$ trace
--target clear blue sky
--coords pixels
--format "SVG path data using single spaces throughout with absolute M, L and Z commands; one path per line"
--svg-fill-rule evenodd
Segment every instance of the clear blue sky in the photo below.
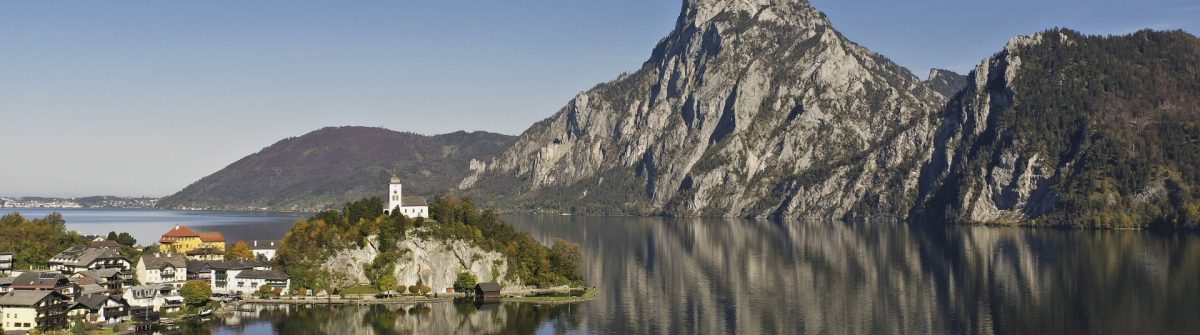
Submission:
M 324 126 L 361 125 L 430 134 L 466 129 L 515 134 L 555 112 L 576 93 L 638 67 L 646 59 L 653 45 L 672 28 L 680 7 L 680 0 L 514 1 L 351 1 L 88 1 L 0 1 L 0 196 L 165 195 L 283 138 L 300 135 Z M 1093 34 L 1126 33 L 1142 28 L 1200 30 L 1200 3 L 1193 1 L 948 1 L 814 0 L 846 36 L 890 58 L 923 77 L 931 66 L 965 71 L 1001 47 L 1012 36 L 1062 26 Z

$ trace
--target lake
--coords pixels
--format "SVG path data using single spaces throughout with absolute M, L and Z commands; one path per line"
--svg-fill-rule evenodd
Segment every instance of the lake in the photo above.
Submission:
M 583 271 L 588 283 L 601 289 L 599 299 L 566 307 L 508 303 L 495 306 L 450 303 L 398 306 L 280 307 L 264 306 L 262 311 L 187 327 L 182 333 L 225 334 L 270 334 L 539 333 L 671 334 L 846 333 L 946 334 L 1109 333 L 1189 334 L 1200 333 L 1200 235 L 1162 235 L 1138 231 L 1058 230 L 878 223 L 507 215 L 505 221 L 547 243 L 556 237 L 581 244 L 587 259 Z M 136 229 L 139 242 L 148 234 L 154 238 L 178 222 L 224 232 L 232 238 L 278 238 L 297 217 L 285 214 L 176 212 L 141 210 L 66 210 L 68 227 L 87 232 Z

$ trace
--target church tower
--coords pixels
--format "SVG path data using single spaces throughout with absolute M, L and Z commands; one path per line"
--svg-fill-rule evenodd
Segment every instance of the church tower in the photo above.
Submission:
M 389 213 L 398 207 L 403 207 L 402 200 L 402 186 L 399 177 L 393 176 L 390 181 L 389 192 L 389 199 L 388 206 L 386 209 Z

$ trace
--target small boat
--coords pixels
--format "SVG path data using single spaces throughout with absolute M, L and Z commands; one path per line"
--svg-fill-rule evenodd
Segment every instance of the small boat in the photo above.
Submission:
M 204 317 L 211 316 L 213 312 L 213 310 L 212 309 L 208 309 L 203 311 L 199 314 L 200 317 Z

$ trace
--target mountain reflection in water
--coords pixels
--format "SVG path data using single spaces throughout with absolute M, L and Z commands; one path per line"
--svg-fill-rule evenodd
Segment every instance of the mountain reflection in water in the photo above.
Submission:
M 296 307 L 288 312 L 276 311 L 196 325 L 187 333 L 248 334 L 422 334 L 463 333 L 508 334 L 607 333 L 624 334 L 893 333 L 897 334 L 1030 333 L 1130 333 L 1183 334 L 1200 332 L 1200 242 L 1197 235 L 1163 235 L 1134 231 L 1086 231 L 922 225 L 918 224 L 611 217 L 507 216 L 505 221 L 547 243 L 557 237 L 581 244 L 586 256 L 583 272 L 589 284 L 601 289 L 598 300 L 573 305 L 559 306 L 508 303 L 475 311 L 473 306 L 447 303 L 407 306 L 376 306 Z

